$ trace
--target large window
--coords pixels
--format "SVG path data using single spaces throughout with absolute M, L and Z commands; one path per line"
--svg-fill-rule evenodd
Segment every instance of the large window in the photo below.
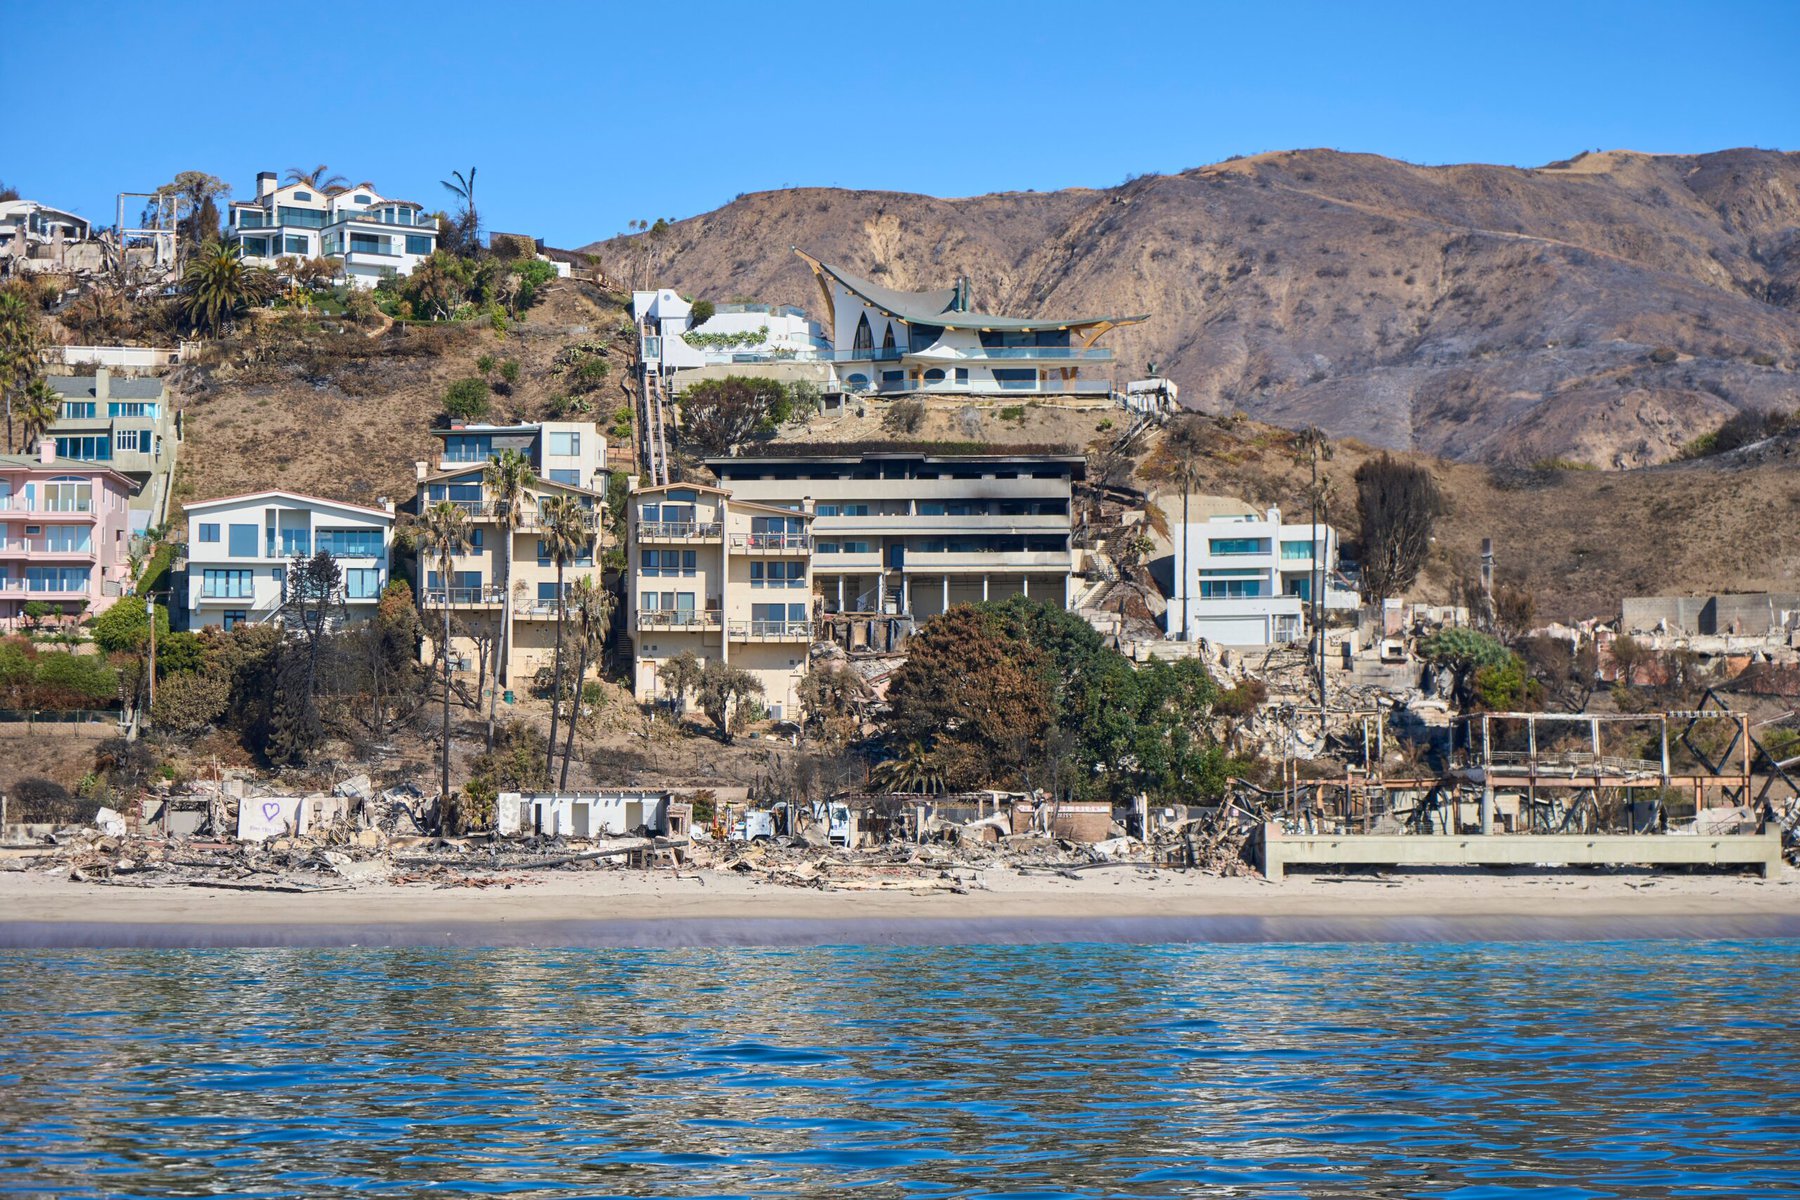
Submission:
M 247 599 L 253 598 L 253 569 L 219 569 L 209 568 L 203 570 L 202 598 Z
M 422 256 L 429 256 L 432 252 L 432 238 L 424 235 L 405 235 L 405 247 L 407 255 Z
M 303 256 L 309 254 L 309 239 L 304 235 L 284 235 L 283 246 L 284 253 Z
M 242 209 L 237 212 L 237 223 L 240 228 L 263 228 L 265 223 L 264 213 L 257 209 Z
M 310 532 L 307 528 L 281 528 L 279 532 L 280 556 L 286 558 L 298 556 L 310 556 L 312 552 Z
M 55 438 L 57 456 L 78 461 L 109 461 L 112 456 L 111 435 L 83 435 L 79 436 L 59 436 Z
M 147 452 L 150 448 L 151 433 L 146 430 L 133 430 L 118 430 L 115 436 L 116 450 L 136 452 L 140 451 Z
M 549 482 L 578 487 L 581 485 L 580 473 L 579 469 L 553 468 L 548 471 Z
M 137 417 L 155 419 L 158 414 L 158 403 L 153 401 L 111 401 L 108 406 L 109 417 Z
M 482 485 L 478 482 L 450 482 L 428 484 L 427 495 L 428 502 L 436 502 L 446 500 L 465 505 L 479 505 L 482 500 Z
M 234 524 L 228 525 L 228 556 L 246 558 L 257 556 L 258 536 L 258 527 L 254 524 Z
M 453 463 L 478 463 L 487 461 L 493 455 L 491 435 L 464 435 L 449 435 L 445 439 L 444 460 Z
M 44 501 L 43 512 L 89 512 L 93 510 L 92 499 L 92 484 L 86 480 L 58 479 L 45 484 L 43 495 Z
M 574 431 L 552 431 L 548 436 L 548 454 L 555 456 L 578 456 L 581 452 L 580 432 Z
M 96 404 L 92 401 L 64 401 L 62 405 L 62 417 L 69 420 L 82 419 L 92 419 L 96 414 Z
M 380 529 L 336 529 L 326 528 L 317 531 L 317 549 L 336 558 L 376 558 L 382 554 L 384 537 Z
M 1239 556 L 1268 554 L 1270 549 L 1270 540 L 1265 538 L 1213 538 L 1209 540 L 1209 553 L 1214 556 Z
M 1301 540 L 1295 541 L 1285 540 L 1281 542 L 1280 557 L 1284 560 L 1306 560 L 1312 558 L 1313 543 L 1308 540 Z
M 642 573 L 647 576 L 695 576 L 697 572 L 697 550 L 640 550 L 640 564 Z M 540 559 L 540 563 L 544 564 L 546 560 Z
M 220 540 L 220 527 L 218 523 L 199 523 L 197 538 L 200 543 L 217 544 Z
M 751 587 L 790 588 L 803 587 L 806 563 L 802 562 L 752 562 L 751 567 Z
M 381 255 L 390 254 L 388 239 L 383 236 L 363 234 L 352 232 L 349 239 L 351 253 L 367 253 Z
M 593 546 L 591 542 L 578 549 L 577 555 L 568 560 L 567 565 L 580 566 L 591 566 L 593 562 Z M 537 543 L 537 561 L 540 566 L 549 566 L 554 565 L 549 552 L 548 543 L 540 539 Z
M 375 599 L 379 597 L 381 586 L 379 569 L 363 568 L 352 568 L 344 571 L 344 582 L 346 597 L 351 600 Z
M 326 222 L 327 215 L 324 211 L 286 206 L 281 206 L 278 210 L 277 224 L 307 228 L 321 228 Z
M 1208 580 L 1203 579 L 1200 584 L 1200 594 L 1203 599 L 1244 598 L 1252 598 L 1266 595 L 1263 581 L 1256 579 L 1242 579 Z
M 91 566 L 29 566 L 26 571 L 27 592 L 52 593 L 84 592 L 88 588 Z
M 50 525 L 45 527 L 45 537 L 46 549 L 52 553 L 87 553 L 92 551 L 91 527 L 86 525 Z

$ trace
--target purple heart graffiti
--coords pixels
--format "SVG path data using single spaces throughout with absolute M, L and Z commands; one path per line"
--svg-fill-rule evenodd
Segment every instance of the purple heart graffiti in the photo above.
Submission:
M 282 810 L 280 803 L 271 801 L 262 804 L 261 811 L 266 821 L 273 822 L 281 816 Z

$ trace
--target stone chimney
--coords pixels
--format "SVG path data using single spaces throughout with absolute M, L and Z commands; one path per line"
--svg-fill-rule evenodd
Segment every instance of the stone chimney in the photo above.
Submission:
M 428 463 L 424 461 L 415 460 L 415 477 L 417 481 L 423 481 L 427 478 L 429 471 Z
M 277 176 L 275 172 L 266 171 L 257 173 L 256 182 L 256 195 L 259 200 L 266 198 L 277 189 Z
M 46 436 L 39 439 L 39 461 L 44 464 L 52 464 L 56 457 L 56 448 L 54 438 Z
M 110 370 L 104 366 L 96 367 L 94 386 L 95 401 L 104 402 L 110 400 Z

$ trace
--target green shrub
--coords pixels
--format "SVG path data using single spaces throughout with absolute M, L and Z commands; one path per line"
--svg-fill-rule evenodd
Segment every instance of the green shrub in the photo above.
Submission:
M 693 328 L 703 325 L 715 315 L 716 310 L 713 302 L 703 299 L 693 301 L 690 310 L 689 325 Z
M 484 353 L 478 357 L 476 361 L 477 369 L 484 375 L 492 372 L 496 364 L 496 358 L 491 354 Z
M 507 359 L 500 366 L 500 374 L 507 383 L 517 385 L 521 374 L 521 368 L 519 362 L 514 359 Z
M 1000 419 L 1022 423 L 1025 416 L 1025 407 L 1021 405 L 1011 405 L 1001 409 L 998 414 Z
M 483 378 L 469 377 L 454 382 L 447 388 L 444 397 L 444 409 L 451 417 L 466 421 L 478 420 L 487 415 L 489 408 L 488 394 L 489 386 Z

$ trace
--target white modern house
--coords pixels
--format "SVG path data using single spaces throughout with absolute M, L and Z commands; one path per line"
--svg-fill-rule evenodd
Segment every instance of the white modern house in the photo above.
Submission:
M 277 620 L 287 596 L 286 575 L 293 558 L 324 551 L 336 559 L 343 575 L 342 596 L 344 617 L 351 622 L 372 617 L 389 579 L 389 563 L 395 515 L 391 502 L 375 508 L 273 489 L 188 504 L 188 594 L 186 600 L 189 628 L 216 625 L 229 629 L 241 623 Z
M 385 197 L 369 186 L 323 190 L 301 183 L 279 185 L 274 172 L 259 172 L 255 199 L 229 204 L 226 241 L 241 246 L 245 259 L 269 267 L 283 257 L 331 259 L 339 263 L 348 282 L 369 289 L 385 278 L 408 275 L 437 249 L 438 225 L 435 216 L 415 202 Z
M 1227 646 L 1263 646 L 1301 641 L 1306 635 L 1305 609 L 1312 595 L 1319 564 L 1326 569 L 1326 603 L 1329 610 L 1355 606 L 1355 594 L 1332 584 L 1338 556 L 1338 536 L 1329 526 L 1285 522 L 1278 507 L 1259 514 L 1236 502 L 1214 497 L 1190 497 L 1188 524 L 1178 524 L 1181 500 L 1162 505 L 1170 515 L 1173 537 L 1173 589 L 1165 618 L 1169 637 Z
M 632 293 L 632 313 L 640 328 L 644 363 L 655 365 L 665 378 L 677 372 L 715 365 L 756 364 L 785 361 L 814 361 L 831 347 L 822 328 L 797 307 L 746 303 L 720 304 L 702 325 L 692 323 L 692 305 L 672 289 Z

